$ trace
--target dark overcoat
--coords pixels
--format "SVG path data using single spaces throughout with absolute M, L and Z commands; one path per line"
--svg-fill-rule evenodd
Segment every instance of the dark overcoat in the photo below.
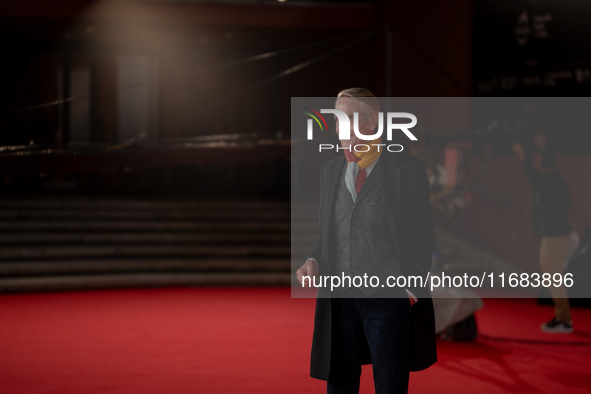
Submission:
M 422 159 L 402 152 L 389 152 L 385 149 L 375 166 L 382 166 L 382 178 L 384 194 L 386 223 L 397 261 L 401 263 L 401 275 L 420 275 L 425 279 L 431 267 L 431 258 L 434 248 L 434 228 L 430 198 L 430 188 L 426 173 L 426 165 Z M 313 249 L 307 258 L 315 258 L 319 265 L 320 275 L 334 275 L 335 259 L 334 205 L 341 174 L 346 163 L 345 155 L 322 165 L 321 176 L 319 222 L 319 233 Z M 435 324 L 432 299 L 427 288 L 410 288 L 420 300 L 411 308 L 410 343 L 411 371 L 423 370 L 436 362 Z M 332 319 L 331 300 L 328 295 L 329 289 L 320 287 L 316 303 L 311 361 L 311 377 L 328 381 L 331 361 L 331 345 Z M 362 358 L 363 364 L 371 364 L 371 359 L 367 343 Z

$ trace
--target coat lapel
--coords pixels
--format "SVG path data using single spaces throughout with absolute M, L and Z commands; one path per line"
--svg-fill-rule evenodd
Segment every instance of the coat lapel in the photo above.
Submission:
M 385 205 L 385 217 L 387 226 L 390 233 L 396 255 L 401 263 L 400 254 L 400 249 L 398 240 L 400 217 L 401 196 L 400 191 L 401 177 L 400 170 L 395 164 L 395 153 L 391 153 L 386 155 L 385 155 L 388 159 L 383 168 L 383 185 Z
M 345 165 L 347 163 L 343 155 L 342 159 L 337 161 L 330 169 L 327 175 L 327 188 L 328 186 L 326 197 L 327 199 L 323 205 L 323 213 L 325 226 L 325 230 L 323 236 L 323 244 L 326 248 L 327 255 L 329 262 L 328 266 L 332 266 L 333 262 L 331 260 L 334 255 L 333 251 L 334 245 L 333 241 L 334 239 L 334 214 L 337 194 L 340 182 L 341 175 Z
M 326 206 L 329 211 L 325 211 L 325 219 L 331 219 L 334 211 L 339 183 L 343 169 L 343 166 L 347 163 L 343 155 L 342 160 L 337 161 L 328 174 L 328 191 L 327 196 L 328 200 Z

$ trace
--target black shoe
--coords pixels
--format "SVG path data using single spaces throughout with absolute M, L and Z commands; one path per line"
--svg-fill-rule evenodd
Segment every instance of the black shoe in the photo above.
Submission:
M 555 316 L 553 319 L 548 322 L 541 325 L 541 331 L 549 333 L 564 333 L 569 334 L 574 331 L 572 321 L 568 322 L 568 323 L 557 320 Z

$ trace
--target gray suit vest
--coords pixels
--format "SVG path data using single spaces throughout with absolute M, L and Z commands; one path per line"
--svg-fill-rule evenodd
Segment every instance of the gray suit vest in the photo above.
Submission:
M 401 271 L 393 251 L 386 223 L 385 216 L 382 171 L 379 160 L 365 182 L 359 194 L 355 203 L 345 184 L 344 169 L 341 175 L 337 193 L 334 216 L 336 240 L 336 273 L 341 279 L 343 274 L 350 277 L 368 275 L 367 287 L 358 287 L 365 295 L 373 295 L 386 288 L 386 280 L 389 275 L 398 276 Z M 369 285 L 370 276 L 377 276 L 379 280 L 379 287 L 373 287 Z M 342 293 L 349 287 L 348 283 L 336 290 Z

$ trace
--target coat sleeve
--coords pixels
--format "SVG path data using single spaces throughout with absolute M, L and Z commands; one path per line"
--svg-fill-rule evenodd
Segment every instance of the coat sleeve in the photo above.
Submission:
M 318 225 L 318 233 L 317 238 L 313 247 L 310 253 L 308 254 L 307 259 L 315 259 L 319 267 L 322 267 L 323 264 L 322 259 L 322 248 L 323 238 L 322 240 L 324 222 L 323 219 L 323 211 L 322 207 L 323 193 L 323 181 L 324 165 L 323 165 L 320 172 L 320 191 Z
M 435 236 L 432 209 L 430 203 L 430 186 L 426 171 L 426 165 L 423 160 L 419 160 L 413 171 L 411 178 L 411 192 L 410 199 L 411 203 L 410 222 L 410 251 L 410 275 L 420 275 L 424 278 L 431 269 L 432 259 L 435 243 Z

